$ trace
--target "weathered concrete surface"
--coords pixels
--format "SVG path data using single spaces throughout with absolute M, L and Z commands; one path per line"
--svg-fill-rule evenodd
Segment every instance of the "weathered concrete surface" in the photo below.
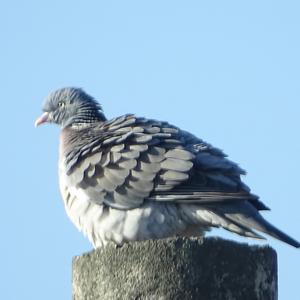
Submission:
M 206 238 L 203 244 L 198 240 L 176 238 L 154 241 L 149 241 L 126 244 L 118 249 L 113 245 L 73 258 L 73 300 L 87 300 L 134 299 L 171 300 L 194 299 L 231 300 L 240 299 L 245 300 L 268 299 L 272 300 L 277 299 L 277 259 L 276 252 L 269 247 L 250 246 L 220 239 Z

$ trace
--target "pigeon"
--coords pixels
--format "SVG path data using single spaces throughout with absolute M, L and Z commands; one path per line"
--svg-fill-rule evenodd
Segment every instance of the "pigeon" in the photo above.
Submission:
M 249 188 L 240 178 L 246 173 L 239 165 L 232 161 L 220 150 L 192 134 L 166 122 L 143 118 L 128 114 L 109 120 L 105 117 L 101 105 L 81 88 L 67 87 L 52 92 L 46 98 L 43 108 L 43 113 L 35 122 L 36 126 L 45 123 L 55 123 L 61 127 L 59 152 L 59 185 L 66 212 L 76 227 L 86 235 L 95 248 L 102 247 L 111 241 L 118 246 L 128 242 L 179 236 L 184 237 L 203 237 L 211 228 L 222 228 L 245 237 L 265 239 L 261 233 L 266 234 L 293 246 L 299 249 L 300 243 L 275 227 L 263 218 L 260 211 L 270 210 L 257 196 L 251 193 Z

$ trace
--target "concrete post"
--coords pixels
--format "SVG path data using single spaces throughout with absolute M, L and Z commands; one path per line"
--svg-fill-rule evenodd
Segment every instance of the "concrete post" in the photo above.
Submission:
M 173 238 L 171 239 L 130 243 L 118 248 L 110 244 L 105 247 L 74 258 L 73 263 L 73 300 L 98 300 L 132 299 L 139 300 L 149 299 L 156 300 L 181 300 L 185 299 L 226 300 L 240 299 L 245 300 L 277 300 L 277 259 L 276 252 L 268 246 L 251 246 L 221 239 L 209 238 L 202 243 L 200 239 Z

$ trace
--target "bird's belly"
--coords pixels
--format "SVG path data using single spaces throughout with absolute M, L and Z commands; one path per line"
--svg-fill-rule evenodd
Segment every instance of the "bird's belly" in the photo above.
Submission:
M 84 191 L 77 188 L 68 187 L 62 183 L 60 187 L 62 196 L 67 214 L 76 227 L 86 235 L 93 244 L 95 248 L 103 246 L 108 242 L 113 242 L 119 245 L 129 241 L 138 241 L 150 239 L 156 239 L 174 236 L 184 234 L 190 225 L 186 221 L 180 214 L 180 210 L 177 205 L 168 203 L 169 204 L 149 202 L 137 208 L 128 210 L 120 210 L 101 204 L 93 202 L 84 194 Z

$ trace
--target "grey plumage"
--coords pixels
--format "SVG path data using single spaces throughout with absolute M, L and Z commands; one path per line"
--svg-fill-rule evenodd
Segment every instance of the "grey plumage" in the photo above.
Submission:
M 96 248 L 110 241 L 120 244 L 128 241 L 167 237 L 177 235 L 202 235 L 212 227 L 221 227 L 244 236 L 262 238 L 256 230 L 270 235 L 296 247 L 300 247 L 298 242 L 277 229 L 263 218 L 259 211 L 268 209 L 250 190 L 241 180 L 240 176 L 246 173 L 237 164 L 227 159 L 223 152 L 191 134 L 165 122 L 137 117 L 133 115 L 126 115 L 107 121 L 101 107 L 95 100 L 79 88 L 64 88 L 49 95 L 45 103 L 43 116 L 37 120 L 36 125 L 46 122 L 56 123 L 62 127 L 59 164 L 60 188 L 67 212 L 74 224 L 87 235 Z

